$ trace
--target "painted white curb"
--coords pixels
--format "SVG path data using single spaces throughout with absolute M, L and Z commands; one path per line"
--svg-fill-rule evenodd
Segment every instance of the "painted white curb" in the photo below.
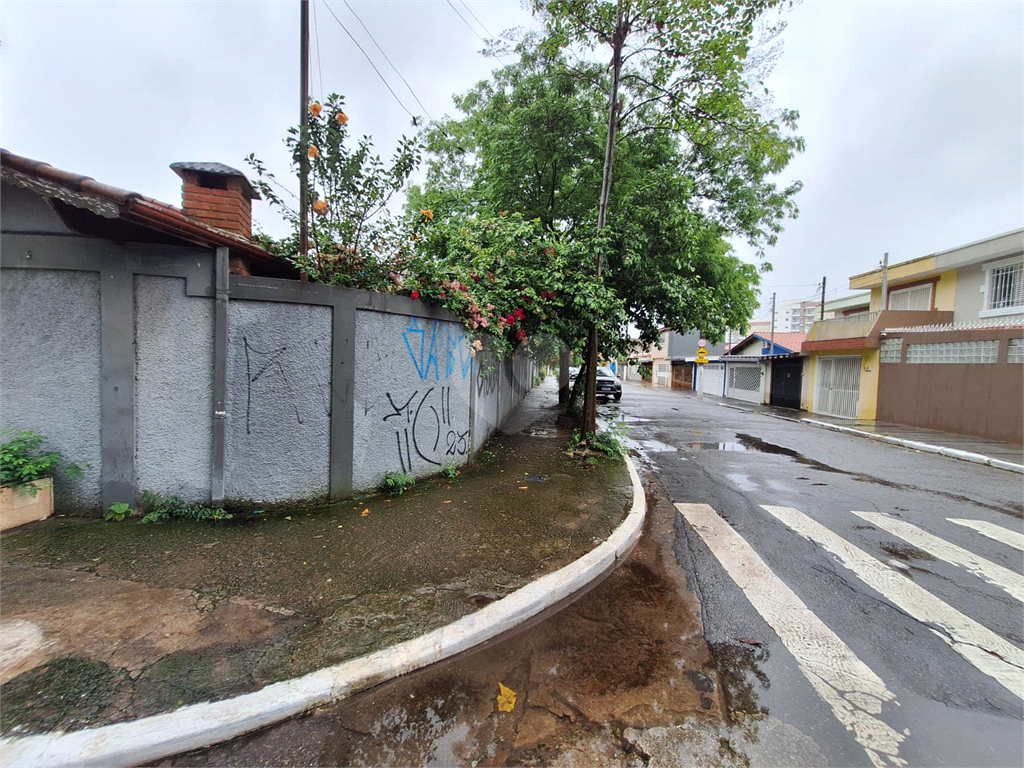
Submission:
M 461 653 L 518 625 L 578 591 L 606 573 L 630 550 L 641 534 L 646 513 L 645 495 L 634 464 L 627 455 L 625 459 L 633 487 L 633 503 L 625 520 L 606 541 L 576 561 L 455 622 L 399 645 L 291 680 L 272 684 L 258 691 L 225 700 L 193 704 L 174 711 L 129 722 L 80 731 L 0 739 L 0 765 L 9 768 L 109 768 L 134 766 L 228 740 Z
M 1024 465 L 993 458 L 984 455 L 946 447 L 938 446 L 900 438 L 872 433 L 826 422 L 805 418 L 800 420 L 805 423 L 839 432 L 852 434 L 924 452 L 937 454 L 975 463 L 1024 474 Z

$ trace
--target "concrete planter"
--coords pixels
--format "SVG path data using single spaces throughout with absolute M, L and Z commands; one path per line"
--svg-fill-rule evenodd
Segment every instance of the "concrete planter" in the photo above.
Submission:
M 0 530 L 6 530 L 30 522 L 47 518 L 53 513 L 53 478 L 43 478 L 32 482 L 14 486 L 0 488 Z M 25 486 L 35 486 L 35 493 Z

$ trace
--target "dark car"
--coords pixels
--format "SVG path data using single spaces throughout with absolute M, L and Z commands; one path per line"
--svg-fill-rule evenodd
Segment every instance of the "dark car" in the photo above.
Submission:
M 597 372 L 597 397 L 606 401 L 613 397 L 615 401 L 621 400 L 622 394 L 622 387 L 621 383 L 613 372 L 608 367 L 598 367 Z

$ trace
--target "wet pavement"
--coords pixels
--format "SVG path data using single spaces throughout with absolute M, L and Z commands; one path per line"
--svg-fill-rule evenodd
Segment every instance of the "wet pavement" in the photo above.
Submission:
M 654 386 L 648 383 L 630 382 L 630 385 L 643 386 L 655 392 L 668 392 L 686 399 L 692 399 L 707 403 L 713 403 L 733 409 L 762 414 L 793 421 L 808 419 L 871 434 L 877 434 L 987 456 L 991 458 L 1018 464 L 1024 464 L 1024 446 L 980 437 L 874 420 L 845 419 L 801 410 L 761 404 L 756 404 L 710 395 L 699 396 L 697 392 Z
M 727 696 L 738 698 L 733 708 L 757 708 L 744 694 L 746 657 L 760 651 L 737 641 L 718 651 L 731 684 L 722 688 L 714 656 L 704 640 L 698 605 L 672 553 L 675 513 L 654 482 L 647 495 L 648 515 L 643 537 L 624 562 L 584 596 L 513 634 L 465 655 L 400 678 L 295 719 L 208 749 L 154 763 L 161 766 L 335 765 L 358 766 L 500 765 L 557 766 L 741 765 L 744 757 L 734 753 L 722 726 Z M 514 692 L 516 701 L 509 712 L 499 708 L 500 684 Z
M 557 426 L 556 392 L 550 384 L 534 391 L 506 427 L 457 477 L 423 479 L 400 497 L 378 496 L 324 505 L 238 513 L 233 520 L 215 523 L 167 522 L 145 525 L 133 520 L 117 523 L 60 516 L 5 532 L 0 540 L 0 611 L 4 641 L 0 651 L 0 729 L 4 735 L 71 730 L 134 719 L 198 701 L 223 699 L 388 647 L 455 620 L 576 559 L 607 538 L 623 519 L 633 497 L 628 475 L 621 461 L 591 457 L 586 461 L 565 454 L 570 432 Z

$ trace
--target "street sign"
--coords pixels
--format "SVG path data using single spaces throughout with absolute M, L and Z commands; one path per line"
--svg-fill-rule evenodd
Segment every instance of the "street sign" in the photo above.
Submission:
M 705 348 L 707 345 L 707 340 L 701 337 L 698 341 L 698 347 L 701 348 Z M 705 351 L 706 354 L 706 348 L 704 351 Z
M 708 362 L 707 355 L 707 350 L 703 344 L 698 348 L 696 360 L 695 358 L 695 362 L 700 364 L 704 364 Z

